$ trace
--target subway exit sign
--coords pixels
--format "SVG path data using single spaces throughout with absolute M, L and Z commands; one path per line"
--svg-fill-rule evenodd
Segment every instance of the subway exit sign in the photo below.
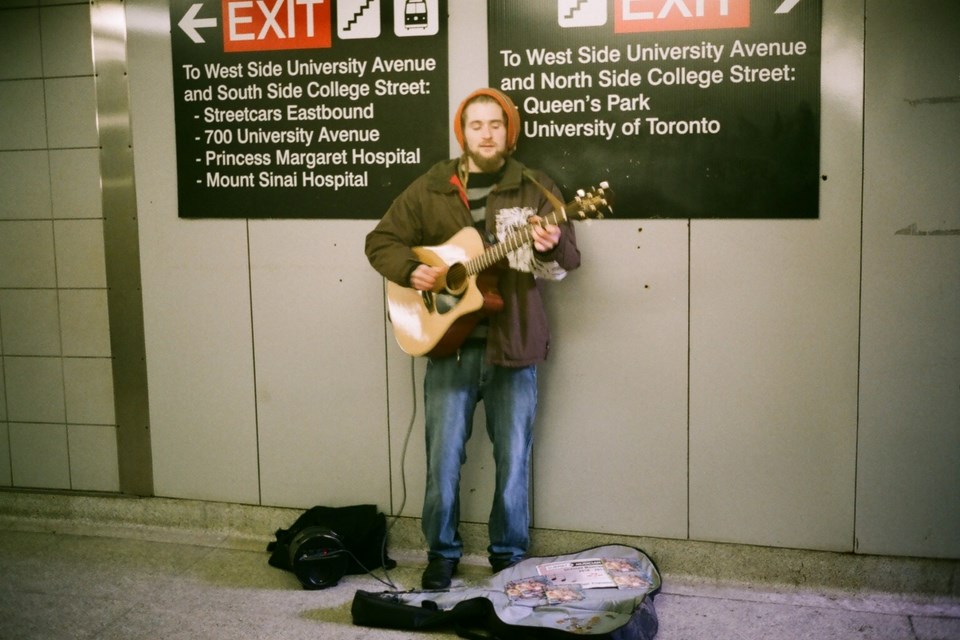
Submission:
M 331 13 L 330 0 L 222 0 L 222 13 L 224 22 L 223 41 L 225 52 L 239 52 L 328 48 L 331 44 Z

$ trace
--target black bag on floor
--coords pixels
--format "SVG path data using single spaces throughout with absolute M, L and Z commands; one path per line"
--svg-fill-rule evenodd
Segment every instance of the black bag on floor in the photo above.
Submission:
M 652 640 L 658 631 L 658 622 L 653 601 L 660 588 L 660 575 L 654 563 L 639 549 L 621 545 L 608 545 L 562 556 L 529 558 L 475 586 L 455 587 L 444 591 L 372 592 L 356 591 L 351 610 L 354 625 L 417 631 L 451 628 L 462 638 L 507 640 L 570 639 L 577 637 L 616 640 Z
M 268 544 L 267 551 L 271 552 L 268 562 L 271 566 L 293 572 L 305 589 L 319 589 L 335 585 L 343 575 L 366 573 L 380 567 L 393 568 L 396 564 L 386 554 L 386 519 L 384 513 L 379 513 L 374 505 L 357 505 L 344 507 L 312 507 L 299 516 L 289 529 L 277 529 L 276 540 Z

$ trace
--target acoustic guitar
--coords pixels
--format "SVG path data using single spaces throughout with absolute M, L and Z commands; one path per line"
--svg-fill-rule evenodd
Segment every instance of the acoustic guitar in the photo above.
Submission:
M 387 283 L 387 304 L 394 335 L 401 349 L 411 356 L 443 357 L 454 354 L 481 319 L 502 310 L 503 302 L 496 288 L 497 270 L 493 268 L 511 252 L 533 242 L 532 224 L 519 228 L 495 244 L 486 246 L 479 232 L 471 227 L 464 228 L 442 245 L 412 248 L 418 260 L 427 265 L 444 269 L 433 291 L 420 291 L 391 282 Z M 542 224 L 556 225 L 563 222 L 602 218 L 611 211 L 612 192 L 605 181 L 587 193 L 580 189 L 576 198 L 543 218 Z

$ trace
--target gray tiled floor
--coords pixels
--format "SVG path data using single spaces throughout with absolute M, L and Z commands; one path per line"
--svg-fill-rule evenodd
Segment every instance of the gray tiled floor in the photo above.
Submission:
M 416 634 L 358 628 L 351 624 L 349 607 L 356 589 L 379 591 L 387 588 L 369 576 L 349 576 L 327 591 L 303 591 L 292 575 L 268 566 L 264 550 L 212 544 L 207 536 L 191 542 L 187 533 L 174 541 L 151 541 L 138 534 L 130 537 L 83 534 L 82 528 L 72 527 L 69 533 L 0 530 L 0 637 L 4 640 L 44 640 L 77 638 L 103 640 L 169 639 L 305 639 L 404 638 L 408 637 L 453 638 L 453 634 Z M 761 585 L 711 584 L 665 575 L 663 592 L 656 598 L 661 640 L 794 639 L 943 640 L 960 638 L 960 600 L 890 595 L 774 589 Z M 402 564 L 390 575 L 400 587 L 415 588 L 421 568 L 416 557 L 392 553 Z M 464 567 L 464 580 L 483 579 L 487 570 L 478 565 Z

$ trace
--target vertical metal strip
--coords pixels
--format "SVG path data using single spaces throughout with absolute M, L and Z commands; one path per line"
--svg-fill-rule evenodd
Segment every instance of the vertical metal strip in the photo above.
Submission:
M 153 484 L 142 294 L 141 289 L 138 220 L 135 188 L 127 64 L 125 11 L 123 0 L 92 0 L 91 5 L 91 31 L 96 90 L 106 271 L 116 417 L 118 428 L 118 449 L 120 488 L 123 493 L 138 495 L 153 495 Z

